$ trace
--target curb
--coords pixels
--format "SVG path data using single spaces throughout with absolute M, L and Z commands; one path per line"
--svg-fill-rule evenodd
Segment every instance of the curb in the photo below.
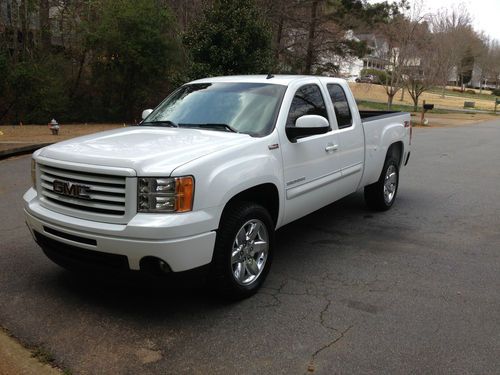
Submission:
M 0 160 L 8 158 L 14 156 L 22 155 L 31 153 L 37 150 L 38 149 L 52 144 L 52 142 L 48 143 L 34 144 L 20 147 L 16 147 L 11 149 L 5 150 L 1 150 L 0 153 Z

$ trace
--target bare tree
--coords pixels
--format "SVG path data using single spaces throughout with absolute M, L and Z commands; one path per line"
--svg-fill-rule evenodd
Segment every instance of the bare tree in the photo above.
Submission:
M 387 95 L 387 105 L 389 110 L 392 106 L 394 97 L 405 85 L 405 75 L 408 74 L 409 68 L 414 62 L 417 57 L 416 52 L 416 43 L 418 36 L 418 32 L 421 27 L 421 23 L 424 19 L 422 12 L 422 2 L 415 2 L 412 8 L 408 8 L 406 2 L 402 1 L 401 6 L 403 12 L 395 15 L 389 23 L 381 25 L 380 32 L 387 42 L 388 46 L 386 59 L 388 63 L 386 70 L 386 78 L 383 85 Z
M 500 44 L 496 41 L 492 43 L 490 55 L 491 55 L 491 59 L 492 63 L 491 68 L 491 80 L 495 83 L 495 87 L 496 89 L 500 88 Z
M 318 74 L 325 73 L 331 74 L 336 72 L 337 68 L 334 57 L 338 56 L 347 57 L 358 54 L 362 44 L 349 37 L 348 31 L 349 27 L 343 21 L 344 13 L 354 5 L 359 5 L 362 9 L 363 3 L 351 0 L 342 2 L 330 0 L 279 0 L 270 2 L 262 0 L 256 1 L 263 10 L 273 28 L 274 36 L 274 55 L 280 66 L 279 70 L 309 74 L 314 73 Z
M 500 71 L 500 46 L 496 40 L 492 40 L 487 36 L 483 34 L 480 34 L 480 38 L 483 43 L 475 60 L 476 69 L 476 73 L 479 77 L 480 91 L 482 93 L 483 88 L 486 83 L 494 83 L 497 87 Z
M 408 55 L 415 57 L 407 59 L 407 64 L 404 70 L 404 84 L 414 103 L 414 111 L 418 110 L 419 99 L 421 95 L 439 82 L 439 78 L 442 74 L 442 70 L 438 60 L 438 54 L 435 53 L 437 46 L 435 36 L 430 31 L 426 23 L 422 23 L 417 29 L 415 41 Z
M 437 60 L 442 69 L 439 78 L 439 82 L 442 87 L 442 95 L 444 98 L 445 88 L 449 80 L 453 80 L 463 88 L 466 81 L 470 80 L 470 76 L 473 69 L 475 61 L 484 51 L 484 45 L 479 36 L 473 29 L 471 23 L 472 19 L 467 10 L 461 4 L 459 7 L 455 7 L 448 9 L 443 8 L 433 15 L 431 24 L 437 47 L 435 52 Z

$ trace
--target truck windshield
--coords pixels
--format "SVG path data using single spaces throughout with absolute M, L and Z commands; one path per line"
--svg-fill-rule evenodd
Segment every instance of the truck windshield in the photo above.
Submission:
M 140 125 L 149 126 L 188 127 L 222 131 L 228 131 L 248 134 L 257 137 L 267 135 L 272 131 L 286 87 L 281 85 L 260 83 L 198 83 L 185 85 L 174 92 L 161 103 Z

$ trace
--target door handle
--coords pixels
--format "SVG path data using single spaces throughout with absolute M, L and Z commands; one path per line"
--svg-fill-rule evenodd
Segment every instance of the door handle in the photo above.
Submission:
M 333 152 L 338 150 L 338 145 L 336 144 L 329 144 L 325 147 L 325 151 L 328 152 Z

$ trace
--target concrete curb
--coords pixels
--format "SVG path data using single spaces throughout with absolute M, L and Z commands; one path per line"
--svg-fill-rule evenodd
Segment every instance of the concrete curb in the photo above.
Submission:
M 48 143 L 33 144 L 19 147 L 12 148 L 7 150 L 0 150 L 0 160 L 8 158 L 14 156 L 26 154 L 31 153 L 35 151 L 40 148 L 50 145 L 52 142 Z

